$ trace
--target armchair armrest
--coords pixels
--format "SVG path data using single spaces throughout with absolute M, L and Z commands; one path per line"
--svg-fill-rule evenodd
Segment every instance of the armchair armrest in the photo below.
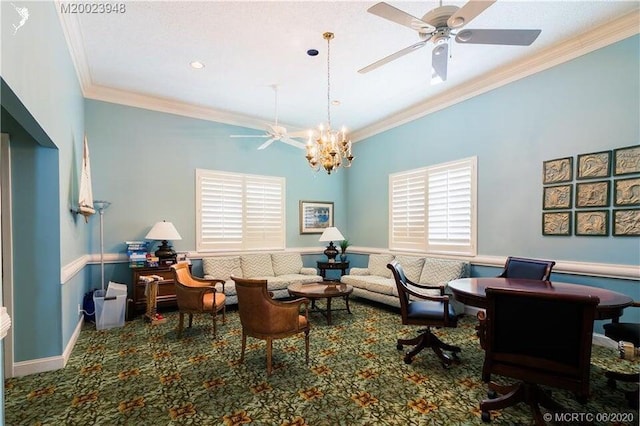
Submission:
M 274 327 L 274 332 L 281 332 L 292 331 L 291 326 L 295 325 L 294 330 L 299 330 L 299 326 L 298 315 L 300 315 L 300 307 L 304 304 L 304 315 L 308 320 L 308 309 L 309 299 L 305 298 L 298 298 L 298 299 L 287 301 L 283 301 L 271 300 L 272 310 L 275 315 L 271 317 L 274 321 L 270 324 Z
M 178 304 L 181 308 L 202 310 L 204 308 L 203 304 L 204 304 L 203 298 L 206 293 L 214 293 L 214 300 L 217 290 L 213 284 L 203 284 L 195 286 L 186 286 L 176 282 L 175 284 L 176 288 L 176 296 Z

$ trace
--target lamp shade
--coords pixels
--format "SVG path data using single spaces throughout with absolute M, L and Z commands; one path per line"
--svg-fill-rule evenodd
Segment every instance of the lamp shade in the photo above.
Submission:
M 323 242 L 328 241 L 340 241 L 344 240 L 344 237 L 336 227 L 329 227 L 325 229 L 320 238 L 319 241 Z
M 162 221 L 155 224 L 148 233 L 145 238 L 153 240 L 180 240 L 182 239 L 180 235 L 174 226 L 171 222 Z

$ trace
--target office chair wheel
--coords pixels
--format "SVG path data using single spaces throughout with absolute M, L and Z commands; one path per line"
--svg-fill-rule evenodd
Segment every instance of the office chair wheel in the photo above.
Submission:
M 490 399 L 495 399 L 498 395 L 496 391 L 494 390 L 489 390 L 487 393 L 487 397 Z
M 491 420 L 490 413 L 485 411 L 484 410 L 481 414 L 481 417 L 482 421 L 486 423 L 491 422 Z
M 398 349 L 396 350 L 401 350 L 403 349 L 403 345 L 401 344 L 397 344 L 396 348 Z
M 413 360 L 413 358 L 411 356 L 407 355 L 404 358 L 404 363 L 407 364 L 411 364 Z
M 459 357 L 457 352 L 451 352 L 451 355 L 453 362 L 458 363 L 462 362 L 461 361 Z
M 614 379 L 610 378 L 607 381 L 607 386 L 612 389 L 616 389 L 617 387 L 616 381 Z

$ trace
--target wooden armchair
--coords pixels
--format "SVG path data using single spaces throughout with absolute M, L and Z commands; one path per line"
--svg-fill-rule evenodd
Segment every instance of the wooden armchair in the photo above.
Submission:
M 443 342 L 431 332 L 430 326 L 455 328 L 457 324 L 457 316 L 449 301 L 449 296 L 444 294 L 444 285 L 434 286 L 415 283 L 406 278 L 402 267 L 396 260 L 386 266 L 392 271 L 396 284 L 401 307 L 402 325 L 412 325 L 427 326 L 419 335 L 411 339 L 397 339 L 397 349 L 401 351 L 404 345 L 411 345 L 415 347 L 405 355 L 404 362 L 409 365 L 416 354 L 425 348 L 431 348 L 441 360 L 444 367 L 448 368 L 452 362 L 459 362 L 457 353 L 461 351 L 459 347 L 450 345 Z M 441 294 L 432 296 L 419 293 L 419 289 L 428 290 L 437 290 Z M 451 352 L 451 356 L 444 354 L 443 350 Z
M 516 257 L 509 256 L 506 260 L 503 272 L 497 277 L 508 278 L 516 278 L 540 280 L 545 281 L 549 280 L 552 269 L 555 264 L 555 261 L 542 260 Z
M 310 325 L 308 319 L 308 309 L 309 299 L 301 298 L 290 301 L 277 301 L 272 298 L 273 294 L 267 291 L 267 280 L 255 280 L 230 277 L 235 282 L 238 300 L 238 307 L 242 328 L 241 362 L 244 362 L 246 343 L 246 337 L 250 336 L 259 339 L 266 340 L 267 364 L 267 375 L 271 375 L 272 369 L 272 340 L 288 337 L 300 333 L 305 333 L 305 360 L 307 365 L 309 361 L 309 339 Z M 304 314 L 300 316 L 300 308 L 304 304 Z
M 521 382 L 508 386 L 489 383 L 489 399 L 481 401 L 482 421 L 490 421 L 490 410 L 501 409 L 523 401 L 532 408 L 536 425 L 545 424 L 539 408 L 539 404 L 555 412 L 564 411 L 539 385 L 549 386 L 575 392 L 580 402 L 585 402 L 589 394 L 589 382 L 593 324 L 599 299 L 595 297 L 564 294 L 545 294 L 521 290 L 486 288 L 487 312 L 478 312 L 480 322 L 479 331 L 481 345 L 485 351 L 482 381 L 487 381 L 491 373 L 515 379 Z M 502 394 L 497 399 L 496 392 Z
M 204 313 L 209 313 L 212 317 L 214 339 L 217 335 L 216 322 L 217 312 L 222 311 L 223 324 L 226 322 L 226 312 L 225 303 L 226 299 L 224 293 L 224 281 L 216 279 L 203 279 L 192 276 L 187 263 L 179 263 L 171 266 L 174 276 L 177 303 L 179 312 L 178 339 L 182 335 L 184 319 L 184 314 L 189 314 L 189 321 L 188 328 L 192 326 L 193 314 Z M 215 287 L 216 283 L 222 283 L 222 292 L 217 291 Z

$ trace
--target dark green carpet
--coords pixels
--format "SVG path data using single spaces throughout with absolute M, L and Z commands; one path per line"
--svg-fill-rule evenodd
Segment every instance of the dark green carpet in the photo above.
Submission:
M 395 349 L 396 338 L 414 336 L 417 328 L 401 326 L 398 312 L 363 303 L 352 302 L 352 315 L 342 312 L 334 313 L 334 326 L 327 326 L 323 316 L 312 314 L 310 366 L 304 364 L 304 341 L 302 336 L 280 340 L 274 344 L 274 374 L 266 377 L 264 341 L 249 338 L 246 362 L 238 364 L 241 332 L 237 310 L 228 312 L 226 325 L 218 326 L 218 340 L 211 339 L 210 320 L 205 316 L 195 316 L 193 328 L 185 331 L 182 341 L 176 338 L 177 313 L 167 313 L 167 324 L 149 327 L 140 317 L 121 328 L 98 332 L 92 324 L 85 325 L 67 366 L 64 370 L 5 380 L 5 420 L 7 425 L 163 425 L 176 424 L 209 425 L 219 424 L 236 425 L 454 425 L 481 424 L 478 401 L 486 397 L 486 386 L 479 380 L 483 355 L 475 335 L 476 318 L 464 317 L 457 328 L 437 331 L 444 341 L 462 346 L 461 363 L 445 371 L 430 350 L 421 352 L 410 366 L 403 363 L 403 353 Z M 607 388 L 601 367 L 608 364 L 624 368 L 638 368 L 616 358 L 613 351 L 596 348 L 593 359 L 591 397 L 587 405 L 581 405 L 568 393 L 554 389 L 553 396 L 571 413 L 632 413 L 633 421 L 627 424 L 638 424 L 638 411 L 628 409 L 622 393 Z M 532 422 L 529 407 L 521 404 L 492 414 L 493 424 L 528 424 Z

